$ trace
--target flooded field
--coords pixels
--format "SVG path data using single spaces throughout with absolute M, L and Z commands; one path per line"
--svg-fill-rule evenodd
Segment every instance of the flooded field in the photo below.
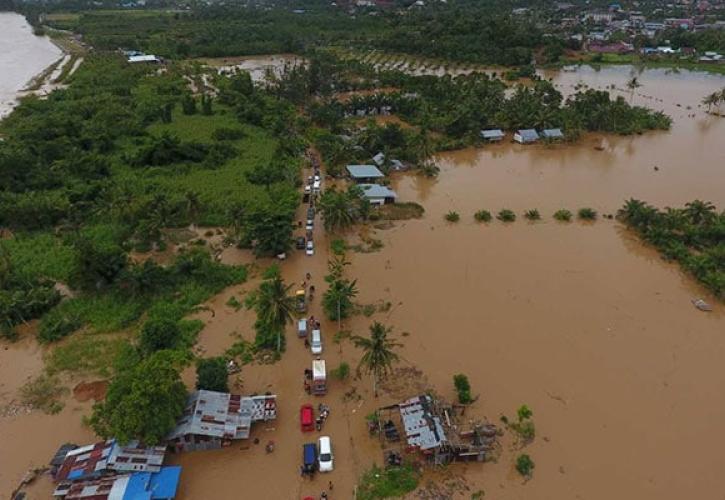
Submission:
M 303 63 L 305 59 L 292 54 L 279 54 L 277 55 L 249 56 L 239 57 L 209 58 L 200 59 L 201 62 L 216 69 L 221 72 L 225 71 L 242 70 L 249 72 L 254 82 L 260 82 L 264 80 L 270 72 L 275 75 L 280 76 L 285 68 Z
M 381 463 L 380 444 L 368 436 L 363 417 L 374 409 L 428 386 L 448 398 L 453 398 L 452 375 L 466 373 L 478 398 L 471 411 L 471 417 L 510 415 L 524 402 L 533 409 L 538 438 L 526 449 L 536 464 L 533 480 L 524 483 L 512 468 L 516 453 L 506 440 L 499 462 L 450 467 L 446 473 L 461 477 L 442 497 L 467 498 L 478 489 L 495 499 L 639 499 L 719 498 L 725 490 L 720 464 L 725 414 L 723 356 L 725 352 L 725 309 L 674 264 L 664 262 L 615 221 L 558 224 L 549 216 L 557 209 L 590 206 L 603 213 L 614 213 L 629 196 L 661 206 L 678 206 L 697 197 L 725 208 L 725 119 L 709 116 L 697 105 L 704 95 L 725 86 L 725 78 L 696 73 L 669 74 L 661 69 L 637 74 L 643 86 L 626 99 L 668 112 L 675 121 L 671 132 L 632 137 L 587 135 L 576 144 L 525 147 L 508 143 L 439 155 L 440 175 L 435 181 L 407 173 L 392 180 L 402 201 L 417 201 L 427 209 L 423 219 L 398 222 L 391 228 L 374 230 L 384 246 L 378 253 L 350 253 L 348 275 L 358 279 L 359 303 L 391 302 L 389 312 L 353 317 L 343 327 L 363 336 L 374 319 L 387 323 L 404 346 L 402 368 L 422 370 L 423 374 L 397 378 L 398 390 L 373 397 L 369 377 L 343 382 L 332 380 L 328 396 L 312 400 L 302 389 L 302 372 L 313 358 L 289 328 L 287 350 L 279 364 L 245 366 L 234 390 L 245 394 L 271 390 L 279 395 L 279 420 L 254 428 L 253 439 L 220 451 L 186 453 L 171 459 L 184 467 L 179 498 L 301 498 L 335 486 L 329 498 L 352 498 L 356 478 L 373 462 Z M 0 496 L 6 494 L 30 466 L 44 464 L 60 443 L 91 439 L 79 420 L 90 404 L 70 402 L 58 417 L 35 414 L 0 419 L 0 437 L 18 455 L 2 459 Z M 196 314 L 207 323 L 198 340 L 204 356 L 221 354 L 239 337 L 252 340 L 254 314 L 225 305 L 232 295 L 240 299 L 258 284 L 258 272 L 249 282 L 226 290 L 209 302 L 210 309 Z M 330 404 L 332 413 L 322 432 L 332 437 L 336 471 L 307 481 L 299 476 L 302 443 L 314 441 L 319 434 L 299 430 L 298 407 L 306 402 Z M 3 398 L 9 398 L 25 378 L 40 369 L 40 353 L 33 343 L 19 343 L 0 353 Z M 319 292 L 311 312 L 318 318 L 327 257 L 325 237 L 318 224 L 314 258 L 294 253 L 281 267 L 287 282 L 300 282 L 308 271 Z M 582 82 L 593 87 L 624 87 L 632 69 L 610 66 L 598 72 L 588 68 L 548 75 L 565 94 Z M 478 224 L 472 220 L 476 209 L 540 209 L 544 221 Z M 323 339 L 328 370 L 344 359 L 354 367 L 360 354 L 349 342 L 333 343 L 337 324 L 322 321 Z M 227 263 L 252 262 L 248 252 L 226 248 L 220 258 Z M 713 313 L 700 313 L 689 301 L 700 296 L 715 304 Z M 28 498 L 46 498 L 51 484 L 43 477 Z M 451 209 L 461 213 L 461 223 L 449 225 L 442 218 Z M 263 446 L 273 439 L 276 452 L 267 455 Z M 256 261 L 260 270 L 272 261 Z

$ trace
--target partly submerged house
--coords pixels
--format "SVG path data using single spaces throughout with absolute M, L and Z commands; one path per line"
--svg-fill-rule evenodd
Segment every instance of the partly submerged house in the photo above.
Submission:
M 498 129 L 490 129 L 488 130 L 482 130 L 480 133 L 481 138 L 487 141 L 492 142 L 498 142 L 504 139 L 504 134 L 502 130 Z
M 169 445 L 175 452 L 215 449 L 230 445 L 233 440 L 247 439 L 250 435 L 251 427 L 254 422 L 272 420 L 276 418 L 276 395 L 243 396 L 200 389 L 189 396 L 185 410 L 175 429 L 168 436 Z
M 563 132 L 558 128 L 554 128 L 552 129 L 544 129 L 541 134 L 542 138 L 549 140 L 560 140 L 564 138 Z
M 381 440 L 385 441 L 385 447 L 401 446 L 405 453 L 419 453 L 428 463 L 438 465 L 459 461 L 485 461 L 488 452 L 495 447 L 497 431 L 494 425 L 486 423 L 476 423 L 468 419 L 470 425 L 465 425 L 457 419 L 457 408 L 435 399 L 428 395 L 420 395 L 397 404 L 379 409 L 376 413 L 377 430 Z
M 347 165 L 346 169 L 351 179 L 358 183 L 372 183 L 386 176 L 374 165 Z
M 514 141 L 522 144 L 526 144 L 533 143 L 539 140 L 539 135 L 536 130 L 532 129 L 522 129 L 517 131 L 514 135 Z
M 395 203 L 397 195 L 394 191 L 387 187 L 375 184 L 361 184 L 359 185 L 362 190 L 363 197 L 369 201 L 372 205 L 382 205 L 390 203 Z
M 103 476 L 98 478 L 81 481 L 63 482 L 56 487 L 53 497 L 68 500 L 172 500 L 176 497 L 181 470 L 181 466 L 164 466 L 157 472 L 137 472 L 130 474 Z
M 56 481 L 73 481 L 90 479 L 109 474 L 136 472 L 160 472 L 166 450 L 166 446 L 146 447 L 140 446 L 136 440 L 122 446 L 113 439 L 69 450 L 54 475 Z

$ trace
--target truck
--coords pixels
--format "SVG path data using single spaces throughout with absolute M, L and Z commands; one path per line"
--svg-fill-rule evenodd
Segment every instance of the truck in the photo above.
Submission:
M 326 369 L 325 360 L 313 360 L 312 365 L 311 393 L 315 395 L 325 395 L 327 391 L 326 376 Z

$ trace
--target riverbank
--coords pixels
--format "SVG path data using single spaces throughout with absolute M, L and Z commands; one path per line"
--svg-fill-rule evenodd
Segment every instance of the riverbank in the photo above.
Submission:
M 588 65 L 595 67 L 598 65 L 631 65 L 638 68 L 682 70 L 715 74 L 720 75 L 725 75 L 725 64 L 703 64 L 692 60 L 668 59 L 657 60 L 650 58 L 643 58 L 635 54 L 596 54 L 584 53 L 577 57 L 566 59 L 561 66 L 572 65 Z

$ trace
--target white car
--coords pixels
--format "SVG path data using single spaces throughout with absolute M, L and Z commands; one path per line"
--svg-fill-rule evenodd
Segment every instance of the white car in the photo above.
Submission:
M 314 221 L 308 220 L 306 223 L 305 227 L 306 231 L 312 231 L 314 228 Z
M 321 354 L 323 349 L 322 346 L 321 334 L 321 330 L 317 329 L 314 329 L 311 334 L 310 344 L 311 352 L 316 355 Z
M 323 436 L 318 439 L 318 456 L 319 472 L 331 472 L 334 468 L 334 459 L 331 444 L 331 440 L 329 436 Z
M 314 244 L 312 240 L 308 240 L 306 246 L 306 255 L 310 256 L 314 255 Z
M 316 181 L 314 181 L 312 188 L 314 193 L 319 193 L 320 191 L 321 182 L 318 180 Z

